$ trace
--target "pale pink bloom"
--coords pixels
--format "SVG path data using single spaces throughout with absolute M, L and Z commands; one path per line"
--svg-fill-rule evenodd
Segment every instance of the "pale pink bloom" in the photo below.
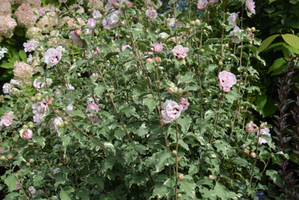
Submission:
M 99 106 L 98 108 L 97 104 L 93 103 L 89 103 L 91 104 L 88 104 L 86 111 L 87 112 L 90 110 L 95 110 L 97 113 L 99 110 Z
M 15 190 L 20 190 L 22 186 L 22 182 L 21 182 L 17 184 L 16 183 Z
M 209 5 L 214 5 L 212 4 L 218 3 L 218 0 L 210 0 L 209 3 Z
M 163 50 L 163 46 L 159 43 L 155 43 L 154 46 L 153 51 L 155 52 L 159 52 Z
M 11 84 L 7 83 L 6 82 L 3 86 L 3 93 L 5 94 L 9 94 L 12 89 L 12 88 Z
M 36 192 L 36 189 L 32 186 L 31 185 L 28 189 L 32 197 Z
M 258 126 L 251 121 L 250 122 L 246 124 L 246 131 L 250 134 L 254 132 L 257 132 L 258 130 Z
M 174 47 L 172 51 L 173 55 L 177 57 L 178 59 L 185 58 L 187 55 L 188 50 L 189 52 L 189 48 L 185 47 L 182 46 L 182 45 L 178 45 Z
M 106 16 L 105 20 L 106 19 L 107 21 L 107 25 L 103 27 L 107 29 L 113 28 L 119 26 L 119 19 L 118 14 L 119 16 L 119 11 L 114 11 L 110 13 Z
M 122 51 L 123 51 L 128 48 L 132 48 L 131 47 L 130 45 L 126 45 L 122 46 Z
M 92 32 L 89 28 L 85 28 L 84 30 L 86 34 L 88 34 L 92 35 Z
M 53 174 L 56 174 L 61 172 L 60 168 L 56 168 L 52 170 Z
M 60 49 L 49 48 L 45 53 L 44 56 L 44 61 L 47 65 L 52 66 L 57 65 L 60 60 L 62 56 L 62 53 Z
M 27 52 L 31 52 L 36 50 L 38 46 L 37 45 L 37 41 L 33 40 L 29 40 L 29 42 L 28 40 L 26 44 L 26 41 L 23 45 L 24 47 L 24 51 Z
M 97 78 L 99 77 L 98 73 L 94 73 L 91 75 Z
M 66 0 L 59 0 L 60 3 L 66 3 L 68 1 Z
M 111 28 L 107 26 L 108 24 L 108 23 L 106 19 L 103 19 L 101 22 L 101 23 L 105 29 L 109 30 Z
M 150 18 L 152 20 L 153 20 L 157 17 L 157 13 L 155 9 L 152 7 L 150 7 L 150 8 L 146 10 L 146 16 Z
M 100 100 L 97 98 L 96 98 L 91 97 L 87 98 L 87 105 L 98 102 Z
M 66 88 L 70 90 L 74 90 L 75 88 L 70 84 L 66 84 Z
M 61 90 L 57 89 L 56 90 L 54 93 L 55 97 L 56 96 L 60 95 L 60 91 Z
M 177 102 L 170 100 L 166 100 L 164 104 L 162 106 L 163 110 L 161 112 L 163 120 L 163 123 L 167 124 L 168 123 L 177 119 L 180 115 L 183 109 L 183 107 L 182 105 L 178 105 Z
M 238 17 L 238 13 L 233 12 L 233 14 L 232 12 L 228 18 L 228 21 L 230 25 L 236 26 L 236 21 Z
M 41 83 L 43 82 L 40 82 L 38 78 L 34 80 L 33 85 L 36 89 L 40 89 L 41 88 L 45 85 Z
M 29 54 L 27 58 L 27 62 L 28 64 L 32 64 L 33 59 L 32 54 Z
M 202 10 L 206 7 L 208 3 L 207 0 L 199 0 L 197 4 L 197 8 L 200 10 Z
M 249 11 L 254 14 L 256 13 L 255 10 L 255 2 L 252 0 L 246 0 L 246 6 Z
M 28 129 L 27 129 L 23 132 L 23 136 L 22 136 L 24 140 L 30 140 L 32 138 L 33 134 L 32 130 Z
M 12 118 L 6 116 L 2 116 L 1 119 L 0 124 L 0 128 L 10 126 L 12 123 Z
M 188 106 L 191 104 L 188 103 L 188 99 L 186 98 L 181 98 L 180 103 L 179 101 L 179 106 L 180 104 L 183 108 L 181 112 L 185 112 L 188 108 Z
M 63 121 L 61 117 L 55 117 L 52 122 L 52 123 L 54 126 L 55 132 L 59 134 L 57 135 L 60 135 L 59 130 L 61 126 L 62 123 L 63 125 Z
M 82 46 L 83 45 L 83 41 L 77 36 L 75 32 L 73 32 L 72 37 L 71 37 L 74 44 L 78 46 Z
M 71 111 L 73 110 L 73 106 L 74 105 L 70 104 L 66 107 L 66 112 Z
M 262 138 L 262 135 L 266 135 L 270 137 L 271 137 L 270 130 L 267 128 L 263 128 L 265 129 L 261 129 L 257 131 L 258 142 L 260 145 L 266 143 L 267 143 L 266 139 Z
M 36 114 L 33 116 L 33 120 L 35 125 L 39 125 L 42 124 L 43 120 L 43 115 Z
M 92 14 L 93 18 L 96 19 L 101 19 L 102 17 L 102 15 L 100 11 L 98 10 L 94 10 Z
M 235 36 L 236 33 L 240 31 L 241 31 L 239 27 L 237 26 L 235 26 L 234 30 L 231 31 L 229 35 L 234 37 L 232 37 L 232 41 L 235 43 L 240 43 L 240 38 L 237 36 Z
M 46 112 L 49 112 L 49 109 L 47 104 L 46 101 L 40 101 L 42 102 L 38 102 L 32 105 L 32 110 L 33 114 L 37 114 L 41 116 L 44 116 Z
M 231 87 L 237 82 L 236 77 L 233 73 L 225 71 L 221 71 L 223 72 L 220 72 L 218 76 L 220 83 L 219 82 L 220 88 L 220 89 L 224 91 L 225 92 L 229 92 Z
M 87 25 L 90 29 L 94 29 L 96 27 L 96 23 L 95 19 L 91 18 L 89 18 L 87 24 Z

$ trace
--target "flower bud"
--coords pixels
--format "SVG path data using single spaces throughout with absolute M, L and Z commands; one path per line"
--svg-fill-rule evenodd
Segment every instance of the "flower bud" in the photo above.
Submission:
M 78 36 L 81 35 L 81 30 L 75 30 L 75 34 Z
M 23 128 L 26 129 L 29 127 L 27 125 L 23 125 Z
M 252 31 L 251 30 L 249 27 L 245 30 L 248 32 Z
M 33 163 L 34 161 L 34 159 L 30 158 L 29 161 L 29 163 Z
M 173 92 L 171 88 L 169 88 L 167 89 L 169 93 L 172 93 Z
M 226 47 L 229 47 L 229 44 L 225 44 Z
M 204 49 L 199 50 L 203 53 L 204 51 Z
M 182 180 L 184 177 L 183 173 L 182 175 L 181 173 L 179 176 L 179 180 L 180 178 Z
M 256 153 L 253 152 L 250 154 L 252 158 L 255 158 L 256 157 Z
M 219 65 L 222 66 L 223 64 L 223 62 L 221 61 L 219 61 Z
M 177 162 L 178 162 L 182 159 L 180 157 L 177 157 Z
M 5 156 L 1 156 L 0 159 L 1 160 L 6 160 L 6 157 Z
M 215 179 L 214 178 L 214 176 L 213 175 L 209 175 L 208 179 L 209 178 L 211 180 Z
M 243 151 L 245 153 L 248 155 L 249 155 L 249 151 L 246 147 Z
M 30 164 L 29 161 L 28 163 L 27 161 L 26 166 L 28 166 L 29 168 Z
M 156 57 L 155 59 L 156 63 L 160 63 L 161 62 L 161 58 L 160 57 Z
M 195 20 L 195 25 L 200 25 L 201 21 L 198 19 Z
M 177 155 L 177 151 L 175 150 L 173 150 L 172 153 L 173 155 Z
M 152 63 L 153 62 L 151 58 L 147 58 L 146 61 L 146 63 Z
M 262 123 L 260 126 L 261 130 L 262 129 L 266 128 L 266 125 Z
M 58 124 L 59 129 L 60 128 L 64 127 L 64 123 L 62 122 Z
M 46 102 L 47 104 L 51 104 L 52 103 L 51 100 L 48 99 Z
M 30 129 L 26 129 L 23 133 L 23 139 L 26 140 L 30 140 L 32 138 L 33 134 L 31 130 Z
M 13 157 L 12 153 L 11 155 L 10 153 L 7 157 L 8 159 L 12 159 Z
M 196 23 L 193 21 L 193 20 L 189 22 L 194 25 Z
M 178 92 L 180 95 L 183 91 L 183 89 L 181 88 L 180 89 L 179 87 Z
M 35 100 L 35 97 L 31 97 L 30 100 L 33 101 Z
M 120 4 L 118 3 L 114 3 L 112 4 L 113 8 L 118 9 L 120 8 Z
M 251 29 L 252 32 L 256 31 L 256 29 L 257 28 L 253 27 Z
M 180 193 L 176 195 L 178 196 L 176 197 L 181 198 L 182 196 L 182 194 Z
M 41 97 L 39 96 L 35 98 L 37 99 L 35 100 L 40 101 L 41 99 Z

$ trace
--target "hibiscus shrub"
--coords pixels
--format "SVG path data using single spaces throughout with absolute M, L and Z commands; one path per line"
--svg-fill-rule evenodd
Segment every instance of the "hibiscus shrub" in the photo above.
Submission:
M 252 113 L 256 108 L 249 99 L 260 90 L 254 85 L 258 75 L 251 63 L 264 62 L 257 54 L 257 46 L 261 42 L 254 37 L 255 28 L 238 27 L 246 12 L 249 16 L 255 12 L 253 0 L 242 1 L 243 9 L 230 14 L 224 9 L 240 1 L 230 0 L 224 2 L 200 0 L 196 2 L 190 0 L 189 6 L 196 6 L 197 12 L 188 12 L 174 1 L 169 1 L 169 10 L 162 14 L 155 12 L 162 3 L 157 1 L 134 2 L 114 0 L 103 2 L 96 0 L 80 1 L 76 4 L 60 0 L 60 10 L 51 4 L 39 10 L 42 15 L 30 29 L 36 28 L 40 30 L 33 56 L 27 62 L 15 62 L 14 67 L 14 79 L 4 85 L 4 106 L 0 124 L 1 130 L 1 164 L 8 169 L 1 178 L 3 182 L 0 186 L 7 191 L 6 199 L 24 198 L 47 199 L 239 199 L 253 198 L 256 190 L 268 190 L 261 180 L 266 177 L 265 169 L 274 153 L 268 125 L 263 123 L 260 128 L 254 123 Z

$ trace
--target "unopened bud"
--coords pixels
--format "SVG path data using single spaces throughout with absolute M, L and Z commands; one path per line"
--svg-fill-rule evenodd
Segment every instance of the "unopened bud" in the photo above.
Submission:
M 27 161 L 26 166 L 28 166 L 29 168 L 30 164 L 29 161 L 28 163 Z
M 192 24 L 196 24 L 195 23 L 193 20 L 189 22 Z
M 81 35 L 81 30 L 75 30 L 75 34 L 78 36 Z
M 201 21 L 198 19 L 196 19 L 195 22 L 196 25 L 200 25 Z
M 208 179 L 209 178 L 211 180 L 215 179 L 214 178 L 214 176 L 213 175 L 209 175 Z
M 59 129 L 60 128 L 64 127 L 64 123 L 62 122 L 58 124 Z
M 204 51 L 204 49 L 199 50 L 203 53 Z
M 48 99 L 46 102 L 47 104 L 51 104 L 52 103 L 51 100 Z
M 146 61 L 146 63 L 152 63 L 153 62 L 151 58 L 147 58 Z
M 182 180 L 184 177 L 183 173 L 182 175 L 181 173 L 179 176 L 179 180 L 180 178 Z
M 30 158 L 29 161 L 29 163 L 33 163 L 34 161 L 34 159 Z
M 251 30 L 249 27 L 245 30 L 248 32 L 252 31 Z
M 11 155 L 10 153 L 7 157 L 8 159 L 12 159 L 13 157 L 12 153 Z
M 255 158 L 256 157 L 256 153 L 252 152 L 251 155 L 252 158 Z
M 223 62 L 221 61 L 219 61 L 219 65 L 222 66 L 223 64 Z
M 252 32 L 256 31 L 256 29 L 257 28 L 253 27 L 251 29 Z
M 260 127 L 262 129 L 266 128 L 266 125 L 265 124 L 261 124 Z
M 158 64 L 159 63 L 161 62 L 161 58 L 160 57 L 156 57 L 155 60 Z
M 172 153 L 173 155 L 177 155 L 177 151 L 175 150 L 173 150 Z
M 182 194 L 180 193 L 176 195 L 178 196 L 176 197 L 181 198 L 182 196 Z
M 181 88 L 180 89 L 179 87 L 178 92 L 180 95 L 183 91 L 183 89 Z
M 23 128 L 26 129 L 29 127 L 27 125 L 23 125 Z
M 245 154 L 249 155 L 249 151 L 246 147 L 243 151 L 245 152 L 243 153 L 247 153 Z
M 171 88 L 169 88 L 167 89 L 169 93 L 172 93 L 173 92 Z
M 177 157 L 177 162 L 178 162 L 182 159 L 180 157 Z
M 6 160 L 6 157 L 5 156 L 1 156 L 0 159 L 1 160 Z

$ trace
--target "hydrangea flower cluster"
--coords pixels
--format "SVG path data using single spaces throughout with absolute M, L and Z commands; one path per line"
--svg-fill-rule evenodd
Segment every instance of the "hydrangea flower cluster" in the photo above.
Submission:
M 19 81 L 20 84 L 24 86 L 27 86 L 32 84 L 31 78 L 33 73 L 33 70 L 31 66 L 24 62 L 17 62 L 15 63 L 14 64 L 14 71 L 13 69 L 14 75 L 14 79 L 18 81 Z
M 0 60 L 3 58 L 5 53 L 7 53 L 7 48 L 5 47 L 0 47 Z
M 38 18 L 38 17 L 34 12 L 29 3 L 23 3 L 22 5 L 18 7 L 18 8 L 15 12 L 15 14 L 17 18 L 18 24 L 27 27 L 29 27 L 35 24 Z

